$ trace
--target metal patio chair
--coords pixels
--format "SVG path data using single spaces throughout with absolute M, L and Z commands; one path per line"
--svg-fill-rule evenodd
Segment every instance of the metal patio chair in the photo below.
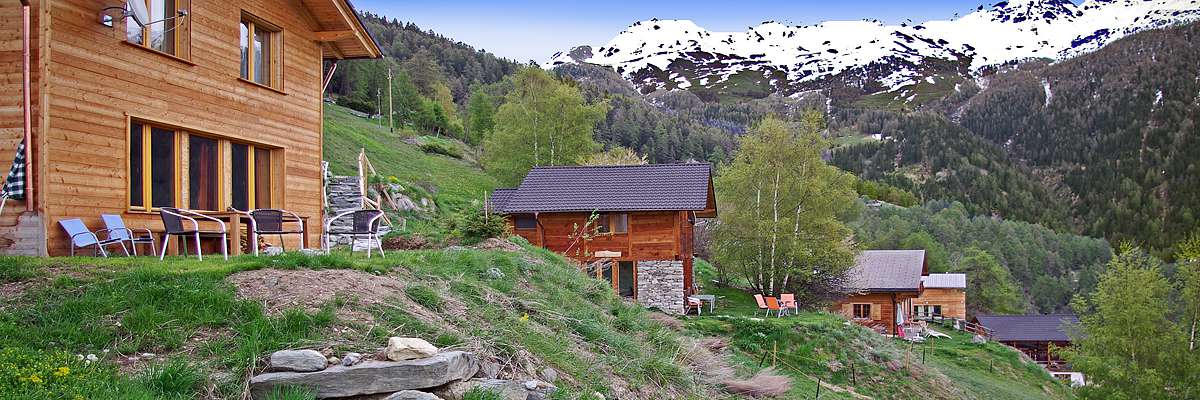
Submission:
M 123 241 L 122 245 L 124 248 L 124 242 L 128 242 L 134 256 L 138 256 L 137 249 L 138 244 L 149 244 L 152 255 L 157 255 L 156 244 L 153 233 L 150 229 L 146 228 L 133 229 L 126 227 L 121 216 L 113 214 L 102 214 L 101 217 L 106 226 L 108 233 L 108 238 Z
M 190 237 L 194 238 L 198 259 L 203 260 L 200 242 L 200 237 L 220 238 L 221 247 L 224 258 L 228 261 L 228 235 L 224 222 L 217 218 L 192 211 L 175 208 L 165 208 L 160 208 L 160 213 L 165 229 L 162 249 L 159 254 L 160 260 L 164 259 L 170 236 L 178 236 L 185 240 L 182 247 L 186 256 L 186 238 Z M 194 217 L 214 222 L 220 226 L 220 230 L 201 230 L 198 222 Z M 191 229 L 184 228 L 184 220 L 191 223 Z
M 295 234 L 299 235 L 300 239 L 300 249 L 304 250 L 304 227 L 300 217 L 296 214 L 282 209 L 255 209 L 244 213 L 250 217 L 250 222 L 249 229 L 251 233 L 250 242 L 254 250 L 254 254 L 258 255 L 259 251 L 258 240 L 259 235 L 278 235 L 280 242 L 280 246 L 286 251 L 283 238 L 284 235 Z M 285 216 L 291 216 L 295 221 L 297 229 L 287 229 L 284 219 Z
M 71 219 L 60 220 L 59 223 L 70 237 L 71 242 L 70 255 L 74 257 L 76 248 L 94 247 L 95 254 L 98 256 L 108 257 L 108 253 L 104 248 L 109 245 L 117 244 L 121 246 L 126 255 L 129 255 L 129 251 L 124 245 L 121 239 L 113 238 L 108 230 L 101 230 L 93 232 L 88 229 L 81 219 L 75 218 Z M 101 232 L 105 233 L 106 238 L 101 240 L 96 232 Z
M 323 242 L 324 251 L 328 253 L 330 249 L 329 236 L 333 234 L 351 235 L 351 254 L 354 250 L 354 245 L 359 239 L 360 234 L 366 236 L 367 241 L 374 239 L 381 256 L 385 256 L 379 236 L 380 222 L 384 212 L 378 210 L 365 209 L 344 212 L 335 216 L 327 221 L 325 227 L 325 234 Z M 332 232 L 331 227 L 334 221 L 345 216 L 352 216 L 352 221 L 351 230 L 340 232 Z M 367 246 L 367 257 L 371 258 L 371 246 Z

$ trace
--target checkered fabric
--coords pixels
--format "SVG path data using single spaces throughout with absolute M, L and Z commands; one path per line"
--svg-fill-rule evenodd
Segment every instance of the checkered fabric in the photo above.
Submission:
M 11 199 L 15 199 L 19 200 L 24 199 L 26 190 L 25 185 L 26 164 L 25 159 L 25 142 L 22 141 L 17 148 L 13 163 L 7 176 L 0 194 L 4 195 Z

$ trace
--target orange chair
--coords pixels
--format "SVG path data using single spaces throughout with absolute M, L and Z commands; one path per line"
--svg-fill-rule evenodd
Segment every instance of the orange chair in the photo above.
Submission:
M 767 307 L 767 315 L 769 318 L 769 312 L 773 310 L 777 312 L 777 317 L 781 317 L 782 313 L 784 312 L 784 308 L 781 307 L 778 301 L 775 297 L 767 296 L 765 299 Z
M 786 309 L 794 310 L 798 314 L 799 310 L 798 303 L 795 298 L 795 295 L 790 293 L 784 293 L 786 294 L 781 294 L 780 301 L 782 307 Z
M 757 303 L 759 310 L 766 310 L 769 314 L 769 310 L 767 305 L 762 294 L 755 294 L 754 297 Z M 756 311 L 755 316 L 757 316 L 757 312 Z

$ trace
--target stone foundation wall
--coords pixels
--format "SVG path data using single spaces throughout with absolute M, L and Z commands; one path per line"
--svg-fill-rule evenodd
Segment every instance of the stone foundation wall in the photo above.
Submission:
M 682 261 L 668 260 L 660 260 L 658 261 L 638 261 L 637 266 L 637 289 L 638 303 L 649 308 L 657 308 L 667 313 L 674 314 L 684 314 L 684 269 Z
M 346 211 L 357 210 L 364 207 L 359 184 L 360 182 L 358 176 L 329 176 L 327 180 L 326 191 L 328 210 L 326 218 L 330 218 Z M 352 229 L 352 218 L 348 216 L 337 220 L 329 229 L 333 232 L 346 231 Z M 333 233 L 328 234 L 331 246 L 344 245 L 350 245 L 350 236 Z M 375 247 L 375 240 L 361 239 L 355 243 L 355 250 L 365 250 L 368 246 Z M 384 223 L 379 232 L 381 236 L 391 229 Z

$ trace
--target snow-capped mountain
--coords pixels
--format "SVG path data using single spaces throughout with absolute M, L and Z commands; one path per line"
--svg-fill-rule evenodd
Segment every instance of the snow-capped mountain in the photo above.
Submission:
M 653 20 L 636 22 L 601 47 L 582 46 L 556 54 L 542 66 L 549 68 L 565 63 L 581 62 L 608 66 L 645 91 L 731 85 L 749 79 L 768 86 L 773 91 L 789 94 L 825 86 L 834 80 L 867 92 L 893 91 L 925 80 L 932 84 L 936 75 L 976 76 L 994 66 L 1032 58 L 1060 60 L 1095 50 L 1114 40 L 1136 32 L 1200 19 L 1200 0 L 1088 0 L 1078 5 L 1068 0 L 1006 0 L 952 20 L 888 26 L 873 20 L 823 22 L 815 25 L 793 26 L 767 21 L 744 32 L 711 32 L 688 20 Z

